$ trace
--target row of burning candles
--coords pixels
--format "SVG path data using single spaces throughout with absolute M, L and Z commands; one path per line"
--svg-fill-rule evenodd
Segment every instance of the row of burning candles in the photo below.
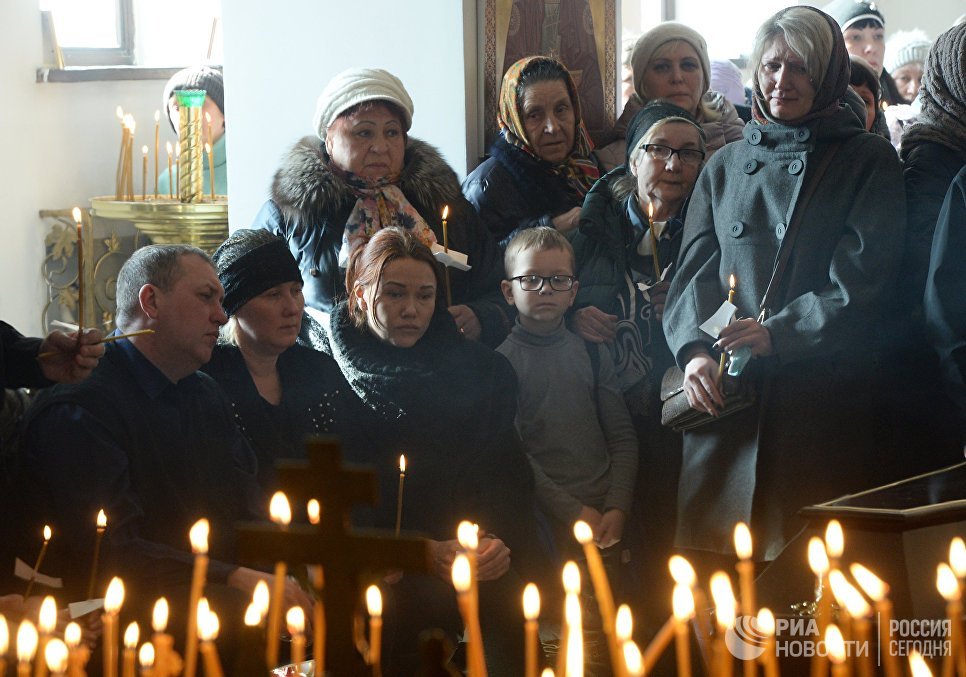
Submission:
M 133 115 L 124 113 L 121 106 L 117 106 L 116 113 L 121 125 L 121 144 L 116 173 L 115 200 L 135 201 L 133 168 L 134 146 L 134 137 L 137 125 Z M 160 111 L 156 111 L 154 116 L 155 124 L 154 147 L 154 194 L 148 192 L 148 162 L 149 150 L 147 145 L 142 145 L 142 201 L 146 201 L 151 195 L 155 199 L 159 199 L 160 118 Z M 212 201 L 216 199 L 213 149 L 213 139 L 210 114 L 204 113 L 206 124 L 208 141 L 203 144 L 208 162 L 210 178 L 210 196 Z M 175 199 L 175 183 L 172 168 L 173 159 L 177 159 L 180 149 L 167 140 L 166 145 L 169 185 L 169 199 Z
M 815 615 L 826 650 L 814 652 L 811 676 L 825 676 L 831 663 L 833 677 L 852 675 L 852 662 L 861 677 L 874 675 L 870 650 L 849 657 L 841 628 L 832 622 L 832 598 L 839 604 L 839 623 L 859 644 L 870 643 L 872 608 L 858 588 L 872 601 L 879 616 L 879 639 L 886 677 L 902 675 L 896 654 L 888 650 L 892 611 L 887 585 L 865 566 L 854 562 L 849 568 L 859 588 L 849 582 L 839 566 L 846 540 L 839 521 L 829 522 L 824 539 L 813 537 L 808 544 L 808 561 L 820 592 Z M 625 605 L 616 610 L 604 566 L 588 525 L 580 520 L 574 527 L 575 538 L 582 545 L 600 613 L 613 673 L 616 677 L 637 677 L 651 670 L 673 639 L 679 676 L 691 677 L 690 622 L 701 636 L 712 636 L 707 615 L 695 612 L 709 607 L 691 564 L 681 556 L 672 557 L 668 565 L 674 581 L 673 614 L 642 653 L 631 638 L 633 622 L 630 609 Z M 157 600 L 152 620 L 154 635 L 138 649 L 138 623 L 129 624 L 124 634 L 123 677 L 134 677 L 136 653 L 145 676 L 196 675 L 199 644 L 207 675 L 222 676 L 217 650 L 218 619 L 203 596 L 208 560 L 209 522 L 200 519 L 190 530 L 189 537 L 195 557 L 189 608 L 196 612 L 189 616 L 184 660 L 174 652 L 172 636 L 165 633 L 169 609 L 165 598 Z M 766 677 L 779 677 L 774 614 L 767 609 L 756 610 L 752 540 L 748 527 L 740 522 L 734 531 L 740 604 L 725 571 L 716 572 L 709 580 L 717 628 L 710 656 L 703 656 L 713 677 L 731 677 L 735 662 L 725 643 L 725 634 L 735 626 L 736 612 L 751 620 L 765 643 L 759 659 Z M 36 674 L 82 676 L 89 654 L 77 623 L 68 624 L 63 641 L 53 636 L 57 604 L 48 596 L 41 606 L 38 631 L 29 618 L 21 623 L 17 633 L 18 675 Z M 476 580 L 477 525 L 463 521 L 456 534 L 463 551 L 454 559 L 452 578 L 466 630 L 468 675 L 478 677 L 486 675 Z M 966 543 L 958 536 L 951 541 L 948 561 L 937 566 L 937 588 L 947 603 L 951 650 L 945 658 L 942 674 L 966 677 L 966 648 L 962 626 L 962 596 L 966 581 Z M 556 675 L 582 677 L 585 657 L 580 602 L 580 574 L 575 562 L 568 562 L 563 571 L 565 606 Z M 278 562 L 275 569 L 273 593 L 264 581 L 258 583 L 244 619 L 247 626 L 267 628 L 266 667 L 273 668 L 278 664 L 286 563 Z M 125 594 L 122 580 L 113 578 L 105 593 L 103 653 L 106 676 L 116 677 L 118 661 L 118 618 Z M 366 591 L 369 626 L 368 640 L 358 623 L 355 642 L 376 676 L 380 675 L 382 604 L 379 588 L 372 584 Z M 531 582 L 522 593 L 526 650 L 525 676 L 538 675 L 538 624 L 541 595 Z M 305 612 L 299 607 L 291 607 L 284 620 L 292 637 L 291 658 L 296 665 L 305 659 Z M 319 598 L 313 616 L 316 675 L 324 668 L 325 610 Z M 270 502 L 270 518 L 283 528 L 292 522 L 292 511 L 285 494 L 277 491 Z M 9 642 L 7 623 L 0 616 L 0 677 L 6 674 L 5 658 Z M 98 549 L 107 523 L 102 511 L 99 515 L 91 585 L 96 577 Z M 914 653 L 909 662 L 915 675 L 932 674 L 922 657 Z M 319 524 L 321 504 L 313 499 L 306 504 L 309 523 Z M 33 571 L 37 574 L 52 533 L 45 525 L 44 542 Z M 743 677 L 754 677 L 757 668 L 754 660 L 743 660 Z M 321 566 L 311 569 L 321 588 Z

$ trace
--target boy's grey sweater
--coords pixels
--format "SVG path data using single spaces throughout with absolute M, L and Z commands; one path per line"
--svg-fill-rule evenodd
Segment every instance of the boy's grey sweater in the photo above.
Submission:
M 593 366 L 583 340 L 564 326 L 549 335 L 535 334 L 522 327 L 518 321 L 509 336 L 497 350 L 509 359 L 519 379 L 517 427 L 524 442 L 534 470 L 538 500 L 548 513 L 567 524 L 573 524 L 584 504 L 602 512 L 616 508 L 628 513 L 632 498 L 638 460 L 638 446 L 632 422 L 620 391 L 612 359 L 608 351 L 601 346 L 597 394 L 595 402 Z

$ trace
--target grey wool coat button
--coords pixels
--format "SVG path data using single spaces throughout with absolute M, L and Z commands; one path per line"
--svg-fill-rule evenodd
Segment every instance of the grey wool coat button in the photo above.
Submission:
M 782 240 L 786 234 L 787 228 L 786 224 L 779 222 L 776 226 L 775 234 L 778 240 Z
M 804 167 L 804 163 L 800 159 L 796 159 L 791 162 L 788 168 L 789 174 L 796 175 L 800 174 Z
M 731 235 L 737 238 L 743 233 L 744 227 L 742 223 L 738 222 L 731 226 Z
M 759 145 L 762 139 L 762 134 L 760 130 L 754 130 L 749 136 L 749 142 L 753 145 Z
M 809 129 L 804 127 L 796 130 L 795 135 L 796 140 L 800 142 L 804 142 L 808 140 L 811 134 Z
M 752 174 L 758 169 L 758 163 L 755 159 L 751 159 L 745 163 L 743 167 L 743 171 L 747 174 Z

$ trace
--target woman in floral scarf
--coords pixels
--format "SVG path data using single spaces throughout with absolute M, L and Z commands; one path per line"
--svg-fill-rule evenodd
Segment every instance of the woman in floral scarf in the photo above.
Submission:
M 502 83 L 498 117 L 500 134 L 490 149 L 490 157 L 469 175 L 463 185 L 463 193 L 479 213 L 483 222 L 504 248 L 518 230 L 539 226 L 553 227 L 566 234 L 576 228 L 584 197 L 600 175 L 597 164 L 591 158 L 592 144 L 582 122 L 579 97 L 572 76 L 559 61 L 549 57 L 531 56 L 519 60 L 507 70 Z

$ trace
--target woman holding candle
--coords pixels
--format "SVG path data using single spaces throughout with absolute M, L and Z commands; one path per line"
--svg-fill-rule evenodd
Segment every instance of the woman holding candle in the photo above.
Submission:
M 285 241 L 266 230 L 236 230 L 212 256 L 219 278 L 226 291 L 223 306 L 230 320 L 222 330 L 222 339 L 214 349 L 211 360 L 203 369 L 222 386 L 232 403 L 235 421 L 257 455 L 259 482 L 268 494 L 276 490 L 275 462 L 282 458 L 305 458 L 304 438 L 310 434 L 337 433 L 338 401 L 347 388 L 341 372 L 329 356 L 295 343 L 303 321 L 304 302 L 301 272 Z
M 359 513 L 359 521 L 390 530 L 395 524 L 397 463 L 400 451 L 405 449 L 408 465 L 401 528 L 426 533 L 433 541 L 435 576 L 405 575 L 399 583 L 384 585 L 386 620 L 384 671 L 388 674 L 414 674 L 418 632 L 434 625 L 454 634 L 460 626 L 450 578 L 451 566 L 460 545 L 454 540 L 461 519 L 478 522 L 483 533 L 477 553 L 480 609 L 488 661 L 494 674 L 509 674 L 523 663 L 523 636 L 506 619 L 518 615 L 524 580 L 540 580 L 545 571 L 535 547 L 531 472 L 514 429 L 515 385 L 512 369 L 503 357 L 459 335 L 452 316 L 441 306 L 442 272 L 427 249 L 411 231 L 391 227 L 375 234 L 368 244 L 354 251 L 345 277 L 349 298 L 334 309 L 328 326 L 329 348 L 354 392 L 346 407 L 346 419 L 353 421 L 343 438 L 346 460 L 372 465 L 379 473 L 382 496 L 376 509 Z
M 504 249 L 518 230 L 538 226 L 553 227 L 566 234 L 577 228 L 582 201 L 600 174 L 596 161 L 591 156 L 592 144 L 582 121 L 579 96 L 571 74 L 558 60 L 544 56 L 530 56 L 519 60 L 508 69 L 502 80 L 498 118 L 500 133 L 490 149 L 490 157 L 469 174 L 463 184 L 463 192 L 479 214 L 486 226 Z
M 343 277 L 351 251 L 383 228 L 394 225 L 413 231 L 425 245 L 443 244 L 442 212 L 448 206 L 448 247 L 467 255 L 470 271 L 450 271 L 454 304 L 448 309 L 463 334 L 495 346 L 505 337 L 508 327 L 505 305 L 498 294 L 503 265 L 497 248 L 468 203 L 461 197 L 456 175 L 436 149 L 408 135 L 413 115 L 413 102 L 400 80 L 384 69 L 359 68 L 343 71 L 328 83 L 319 98 L 314 120 L 318 136 L 302 138 L 284 159 L 271 188 L 271 197 L 256 217 L 254 225 L 286 238 L 306 281 L 304 292 L 308 307 L 328 314 L 344 296 Z
M 804 5 L 777 12 L 758 29 L 752 59 L 755 70 L 753 120 L 745 129 L 743 142 L 726 145 L 705 166 L 697 182 L 687 214 L 677 274 L 670 286 L 664 320 L 668 344 L 685 376 L 684 388 L 692 408 L 716 416 L 725 402 L 717 380 L 719 350 L 728 353 L 747 347 L 755 358 L 742 375 L 756 385 L 756 404 L 739 412 L 684 433 L 683 466 L 679 485 L 677 545 L 724 554 L 732 554 L 731 531 L 738 520 L 749 524 L 755 536 L 756 556 L 771 561 L 803 524 L 796 515 L 799 508 L 888 480 L 874 438 L 877 405 L 873 340 L 874 326 L 896 271 L 906 208 L 897 157 L 886 139 L 866 133 L 855 115 L 842 103 L 849 81 L 849 58 L 841 33 L 831 16 Z M 716 340 L 698 329 L 727 298 L 731 274 L 737 278 L 735 301 L 740 318 L 723 329 Z M 780 286 L 763 318 L 759 311 L 780 247 L 792 247 Z M 810 185 L 814 193 L 802 209 Z

